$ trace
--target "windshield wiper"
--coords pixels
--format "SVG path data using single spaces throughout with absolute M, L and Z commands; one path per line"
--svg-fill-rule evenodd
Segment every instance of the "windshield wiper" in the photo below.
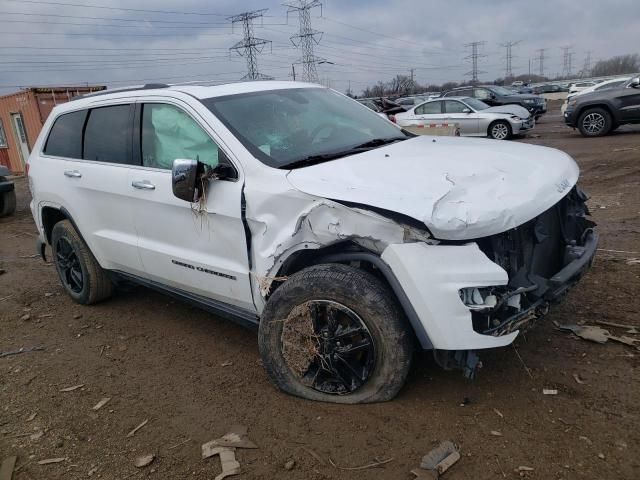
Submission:
M 312 155 L 283 165 L 278 168 L 282 169 L 289 169 L 309 166 L 347 156 L 359 153 L 362 153 L 377 147 L 407 139 L 409 137 L 394 137 L 390 138 L 376 138 L 346 150 L 324 154 Z

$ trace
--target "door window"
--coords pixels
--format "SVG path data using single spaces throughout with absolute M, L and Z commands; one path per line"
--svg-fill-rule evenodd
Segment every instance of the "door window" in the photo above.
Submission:
M 441 107 L 442 101 L 437 101 L 435 102 L 429 102 L 419 106 L 415 108 L 415 113 L 420 115 L 429 114 L 438 114 L 442 113 Z
M 90 110 L 85 129 L 83 159 L 105 162 L 127 164 L 131 162 L 132 110 L 132 105 L 118 105 L 112 106 L 95 108 Z
M 87 110 L 83 110 L 61 115 L 55 121 L 52 127 L 45 145 L 43 154 L 76 159 L 82 159 L 82 132 L 87 114 Z
M 475 88 L 474 91 L 474 96 L 476 99 L 483 100 L 490 99 L 490 93 L 488 90 L 481 88 Z
M 2 119 L 0 119 L 0 148 L 5 148 L 8 146 L 7 143 L 7 139 L 5 131 L 2 123 Z
M 142 115 L 141 146 L 142 164 L 146 167 L 165 169 L 171 169 L 175 159 L 187 159 L 196 160 L 215 168 L 218 164 L 219 149 L 217 145 L 195 120 L 183 111 L 171 105 L 150 103 L 143 105 Z
M 463 110 L 469 107 L 467 107 L 462 103 L 458 101 L 450 100 L 446 101 L 445 102 L 445 112 L 448 113 L 464 113 Z

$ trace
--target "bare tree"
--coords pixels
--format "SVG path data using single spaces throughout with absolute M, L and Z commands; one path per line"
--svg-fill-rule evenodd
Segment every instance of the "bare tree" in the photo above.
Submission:
M 630 73 L 634 73 L 640 71 L 640 55 L 636 54 L 630 54 L 628 55 L 617 56 L 606 60 L 601 60 L 597 62 L 592 70 L 592 75 L 598 77 L 598 76 L 617 75 Z

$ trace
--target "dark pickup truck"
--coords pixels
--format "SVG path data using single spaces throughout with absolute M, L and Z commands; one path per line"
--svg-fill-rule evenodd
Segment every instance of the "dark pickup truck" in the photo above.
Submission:
M 576 96 L 569 100 L 564 116 L 565 123 L 571 127 L 578 128 L 581 134 L 586 137 L 594 137 L 606 135 L 623 124 L 640 124 L 640 77 L 635 76 L 620 87 L 605 89 L 586 94 Z
M 474 86 L 458 87 L 443 94 L 442 97 L 453 96 L 466 96 L 478 99 L 491 106 L 498 106 L 514 104 L 519 105 L 528 110 L 533 117 L 537 120 L 547 111 L 546 100 L 538 95 L 528 94 L 518 94 L 503 87 L 492 85 L 485 85 L 481 86 Z
M 10 175 L 10 171 L 5 166 L 0 166 L 0 217 L 8 216 L 14 212 L 16 207 L 16 199 L 14 183 L 6 178 Z

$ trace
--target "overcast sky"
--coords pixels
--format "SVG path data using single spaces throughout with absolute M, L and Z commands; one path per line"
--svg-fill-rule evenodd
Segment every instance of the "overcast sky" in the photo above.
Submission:
M 479 63 L 480 79 L 489 81 L 504 75 L 505 51 L 499 44 L 508 41 L 521 41 L 513 49 L 513 69 L 515 74 L 528 73 L 530 58 L 533 73 L 538 71 L 537 49 L 546 48 L 545 73 L 555 75 L 563 70 L 563 45 L 571 45 L 573 72 L 583 67 L 587 51 L 592 51 L 592 63 L 601 58 L 640 51 L 640 0 L 539 0 L 535 1 L 499 0 L 360 0 L 348 1 L 328 0 L 312 11 L 312 27 L 323 32 L 314 53 L 330 62 L 318 66 L 319 78 L 343 92 L 350 83 L 355 94 L 378 80 L 387 80 L 398 74 L 408 74 L 413 67 L 416 80 L 422 84 L 463 80 L 471 67 L 464 44 L 474 41 L 485 41 Z M 48 85 L 105 84 L 113 87 L 159 81 L 171 83 L 203 80 L 223 82 L 239 80 L 246 72 L 246 60 L 228 49 L 242 38 L 242 26 L 231 27 L 227 16 L 250 10 L 268 8 L 262 20 L 256 20 L 255 36 L 272 41 L 258 57 L 259 71 L 279 79 L 290 79 L 292 65 L 301 55 L 288 38 L 298 30 L 298 18 L 279 2 L 244 0 L 177 0 L 46 0 L 40 1 L 0 0 L 0 93 L 7 93 L 21 86 Z

